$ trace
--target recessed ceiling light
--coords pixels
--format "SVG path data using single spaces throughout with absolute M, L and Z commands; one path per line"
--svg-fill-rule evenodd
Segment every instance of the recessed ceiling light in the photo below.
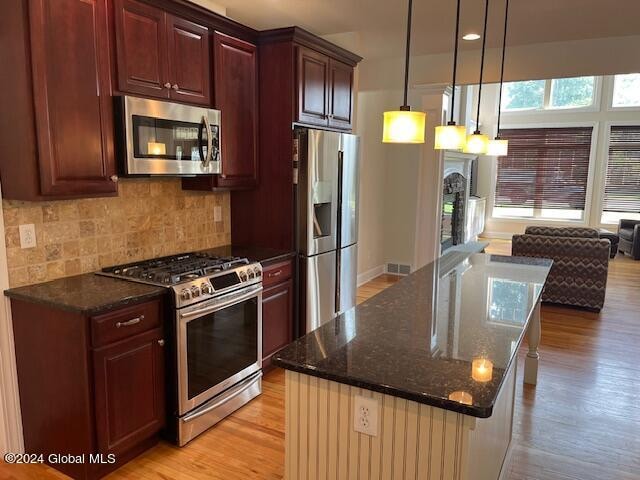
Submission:
M 481 38 L 481 37 L 479 34 L 475 33 L 468 33 L 462 37 L 464 40 L 471 41 L 477 40 Z

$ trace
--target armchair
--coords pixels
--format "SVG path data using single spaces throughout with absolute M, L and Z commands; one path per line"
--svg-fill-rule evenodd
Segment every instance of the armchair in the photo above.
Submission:
M 640 220 L 629 220 L 623 219 L 619 221 L 618 234 L 620 239 L 619 244 L 619 250 L 626 254 L 630 255 L 635 260 L 640 260 Z

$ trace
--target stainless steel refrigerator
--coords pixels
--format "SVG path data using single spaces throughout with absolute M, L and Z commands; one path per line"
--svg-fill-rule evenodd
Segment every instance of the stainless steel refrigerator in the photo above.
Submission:
M 300 320 L 300 335 L 309 332 L 356 305 L 358 217 L 359 155 L 359 139 L 356 135 L 302 128 L 294 129 L 294 166 L 297 178 L 296 199 L 296 238 L 299 266 L 299 285 L 298 312 Z

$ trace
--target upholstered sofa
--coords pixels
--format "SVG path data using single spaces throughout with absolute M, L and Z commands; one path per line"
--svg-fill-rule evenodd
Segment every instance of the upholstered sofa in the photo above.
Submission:
M 635 260 L 640 260 L 640 221 L 636 220 L 624 220 L 624 219 L 619 222 L 618 232 L 619 238 L 619 250 L 624 253 L 630 255 Z
M 587 308 L 600 311 L 604 304 L 609 261 L 610 243 L 609 239 L 600 239 L 596 229 L 585 228 L 527 227 L 525 234 L 512 236 L 512 255 L 552 259 L 553 263 L 542 298 L 543 301 Z

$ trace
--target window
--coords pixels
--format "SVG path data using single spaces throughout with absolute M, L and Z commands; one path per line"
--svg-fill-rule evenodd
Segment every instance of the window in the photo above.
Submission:
M 573 127 L 569 128 L 543 128 L 509 129 L 501 131 L 502 137 L 509 140 L 509 156 L 498 158 L 496 188 L 493 215 L 497 217 L 513 217 L 574 220 L 582 220 L 584 215 L 591 148 L 592 127 Z
M 634 219 L 640 220 L 640 125 L 636 126 L 611 126 L 607 168 L 602 217 L 602 223 L 617 223 L 621 218 Z
M 593 104 L 595 77 L 577 77 L 575 78 L 555 79 L 551 81 L 551 91 L 550 106 L 553 108 L 577 108 L 589 106 Z
M 579 109 L 591 107 L 596 96 L 596 76 L 543 80 L 535 80 L 504 83 L 501 110 L 508 112 L 532 110 Z
M 511 82 L 503 84 L 503 92 L 501 109 L 504 111 L 512 111 L 543 108 L 544 104 L 545 80 L 533 80 L 529 81 Z
M 635 74 L 616 75 L 614 79 L 614 83 L 612 107 L 616 108 L 635 107 L 640 107 L 640 73 L 633 73 Z

